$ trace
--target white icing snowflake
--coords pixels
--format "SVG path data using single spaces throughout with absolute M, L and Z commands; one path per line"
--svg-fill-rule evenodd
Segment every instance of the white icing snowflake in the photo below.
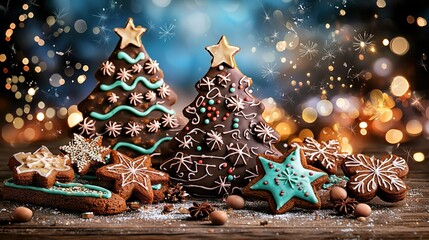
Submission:
M 349 183 L 352 187 L 360 193 L 364 193 L 376 191 L 379 186 L 390 189 L 390 191 L 394 190 L 399 191 L 403 190 L 407 188 L 402 179 L 398 177 L 398 172 L 408 172 L 406 162 L 403 158 L 393 155 L 381 160 L 374 157 L 375 156 L 369 157 L 362 154 L 348 156 L 344 163 L 346 170 L 353 168 L 358 170 L 354 170 L 355 175 L 350 178 Z
M 140 73 L 140 72 L 143 68 L 138 62 L 136 65 L 135 63 L 132 67 L 132 72 L 135 73 Z
M 313 138 L 305 138 L 305 139 L 301 147 L 307 160 L 311 162 L 319 162 L 328 170 L 332 170 L 337 168 L 336 165 L 340 158 L 341 154 L 339 153 L 340 149 L 339 141 L 334 140 L 330 140 L 327 142 L 323 142 L 319 143 L 318 141 Z
M 228 191 L 231 185 L 227 180 L 227 177 L 225 177 L 219 176 L 219 179 L 215 181 L 213 182 L 217 184 L 218 184 L 219 189 L 218 193 L 219 197 L 222 193 L 228 193 Z
M 103 75 L 106 75 L 111 76 L 111 74 L 115 71 L 115 67 L 113 63 L 109 61 L 107 61 L 102 63 L 102 67 L 100 68 L 102 71 Z
M 174 128 L 178 127 L 179 123 L 178 124 L 178 120 L 175 115 L 168 114 L 164 114 L 161 119 L 163 127 Z
M 130 102 L 130 104 L 133 104 L 135 106 L 142 102 L 143 97 L 142 93 L 133 92 L 135 93 L 131 93 L 129 98 Z
M 156 100 L 156 93 L 152 91 L 149 91 L 145 93 L 145 98 L 146 100 L 151 102 Z
M 136 137 L 135 136 L 139 135 L 142 129 L 142 126 L 139 124 L 135 122 L 128 122 L 126 127 L 125 125 L 124 130 L 125 128 L 126 132 L 124 132 L 132 137 Z
M 251 158 L 250 157 L 250 153 L 246 143 L 242 146 L 241 147 L 239 143 L 236 143 L 235 145 L 232 143 L 228 146 L 227 144 L 227 151 L 228 153 L 226 157 L 233 163 L 233 166 L 240 165 L 247 165 L 247 159 Z
M 80 135 L 74 134 L 73 140 L 67 145 L 60 147 L 60 151 L 61 150 L 68 154 L 71 160 L 72 164 L 77 164 L 78 172 L 85 175 L 85 169 L 88 170 L 90 165 L 94 162 L 98 162 L 101 163 L 106 164 L 104 157 L 110 150 L 107 147 L 101 146 L 102 136 L 99 136 L 93 139 L 87 139 Z
M 198 86 L 202 88 L 204 90 L 208 90 L 210 91 L 213 85 L 214 87 L 215 85 L 215 83 L 213 82 L 215 78 L 211 79 L 208 77 L 204 77 L 206 78 L 202 78 L 199 82 Z
M 257 137 L 262 140 L 263 143 L 265 143 L 270 140 L 273 139 L 278 139 L 273 135 L 274 131 L 274 130 L 264 122 L 260 122 L 255 126 L 254 131 L 255 132 Z
M 128 81 L 132 76 L 131 73 L 130 75 L 131 70 L 126 70 L 126 68 L 120 68 L 120 71 L 118 72 L 117 73 L 116 79 L 119 79 L 124 82 Z
M 222 134 L 215 131 L 211 130 L 210 132 L 207 132 L 207 136 L 206 140 L 207 145 L 209 146 L 211 151 L 216 150 L 222 149 L 221 148 L 223 144 L 224 144 L 223 139 L 221 135 Z
M 186 171 L 190 171 L 192 172 L 195 170 L 191 170 L 190 166 L 194 165 L 193 164 L 193 163 L 190 156 L 186 155 L 186 156 L 181 152 L 177 152 L 174 158 L 173 158 L 169 161 L 174 161 L 174 163 L 170 165 L 170 169 L 171 168 L 177 164 L 176 173 L 182 172 L 181 171 L 182 166 L 186 168 L 185 172 Z
M 158 132 L 161 127 L 161 123 L 157 120 L 154 120 L 145 126 L 148 128 L 148 132 L 156 132 L 154 133 Z
M 195 141 L 190 135 L 186 135 L 183 137 L 183 141 L 176 137 L 175 139 L 180 143 L 179 146 L 180 148 L 187 149 L 191 149 L 189 148 L 193 147 L 193 141 Z
M 157 89 L 157 90 L 159 94 L 162 99 L 167 98 L 170 94 L 169 86 L 164 83 L 165 84 L 161 84 L 163 85 Z
M 108 96 L 108 101 L 111 103 L 116 103 L 118 101 L 119 97 L 119 95 L 118 97 L 115 93 L 111 93 L 109 97 Z
M 96 121 L 87 117 L 82 121 L 84 122 L 79 123 L 79 130 L 81 131 L 80 134 L 86 133 L 84 134 L 88 135 L 91 135 L 95 130 L 95 125 Z
M 242 110 L 243 108 L 244 110 L 244 103 L 243 99 L 242 99 L 236 95 L 231 97 L 230 97 L 225 100 L 227 104 L 227 108 L 233 111 L 237 112 Z
M 106 124 L 105 125 L 108 136 L 118 137 L 117 136 L 121 134 L 120 133 L 122 129 L 121 125 L 119 123 L 110 121 Z
M 150 59 L 145 63 L 145 67 L 144 67 L 148 74 L 152 75 L 157 73 L 159 70 L 159 63 L 155 60 Z
M 231 74 L 229 73 L 226 75 L 219 74 L 217 75 L 218 79 L 218 84 L 224 87 L 226 87 L 228 83 L 229 82 L 231 81 L 230 76 Z

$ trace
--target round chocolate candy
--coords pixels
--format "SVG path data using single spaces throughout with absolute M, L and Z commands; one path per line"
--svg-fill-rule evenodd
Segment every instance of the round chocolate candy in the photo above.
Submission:
M 364 203 L 360 203 L 356 205 L 354 212 L 355 217 L 366 217 L 370 216 L 372 211 L 370 206 Z
M 18 207 L 12 212 L 10 216 L 13 221 L 16 222 L 27 222 L 31 220 L 33 216 L 33 211 L 30 209 L 26 207 Z
M 344 189 L 340 187 L 336 186 L 333 186 L 330 192 L 330 200 L 333 201 L 342 200 L 347 198 L 347 191 Z
M 226 202 L 227 207 L 235 209 L 243 209 L 245 205 L 245 201 L 244 200 L 241 196 L 237 195 L 231 195 L 227 197 Z
M 214 212 L 210 213 L 209 218 L 212 224 L 215 225 L 223 225 L 227 222 L 228 218 L 227 213 L 223 211 L 212 211 Z

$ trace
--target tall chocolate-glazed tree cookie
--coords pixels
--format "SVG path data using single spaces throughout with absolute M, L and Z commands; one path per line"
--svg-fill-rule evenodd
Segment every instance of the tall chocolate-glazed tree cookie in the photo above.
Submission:
M 121 39 L 109 59 L 102 63 L 100 68 L 96 73 L 96 77 L 99 83 L 90 95 L 78 105 L 78 109 L 83 113 L 83 121 L 74 127 L 73 132 L 92 138 L 98 136 L 103 136 L 103 145 L 110 145 L 113 150 L 117 150 L 132 156 L 136 156 L 163 152 L 168 147 L 168 143 L 180 128 L 181 123 L 171 108 L 178 98 L 171 88 L 164 82 L 163 73 L 156 60 L 151 59 L 141 42 L 141 36 L 147 30 L 140 26 L 135 27 L 131 17 L 127 22 L 125 28 L 114 28 Z M 154 161 L 159 160 L 159 154 L 154 154 Z
M 211 196 L 217 197 L 240 191 L 251 180 L 259 174 L 256 165 L 256 156 L 260 154 L 281 155 L 274 145 L 278 140 L 278 133 L 271 128 L 262 118 L 264 107 L 261 102 L 253 97 L 248 90 L 253 81 L 239 71 L 233 56 L 239 51 L 238 47 L 230 46 L 226 37 L 222 36 L 218 44 L 206 48 L 213 57 L 211 67 L 206 75 L 196 83 L 196 88 L 199 93 L 193 102 L 184 109 L 183 113 L 189 120 L 188 124 L 178 133 L 170 143 L 170 147 L 175 155 L 160 166 L 162 170 L 168 171 L 172 180 L 182 183 L 188 192 L 197 196 Z

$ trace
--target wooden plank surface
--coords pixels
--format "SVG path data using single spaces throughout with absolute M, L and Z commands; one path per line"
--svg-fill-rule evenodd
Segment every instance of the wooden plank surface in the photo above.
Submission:
M 272 215 L 266 212 L 267 204 L 260 201 L 247 201 L 245 210 L 236 210 L 230 213 L 228 223 L 223 226 L 211 226 L 208 221 L 195 221 L 188 219 L 188 214 L 181 214 L 177 209 L 190 207 L 193 201 L 201 202 L 207 199 L 192 199 L 182 204 L 174 204 L 175 210 L 169 214 L 161 214 L 164 204 L 160 204 L 145 206 L 136 211 L 130 211 L 114 216 L 97 216 L 93 219 L 82 219 L 79 214 L 63 212 L 58 210 L 30 205 L 25 205 L 34 210 L 35 215 L 32 221 L 25 223 L 17 223 L 11 224 L 7 221 L 10 211 L 21 204 L 7 201 L 0 201 L 0 239 L 26 238 L 30 236 L 37 239 L 74 239 L 83 237 L 92 239 L 108 239 L 115 238 L 119 235 L 131 239 L 144 237 L 160 239 L 183 238 L 189 239 L 212 238 L 246 239 L 255 238 L 386 238 L 429 239 L 429 174 L 428 161 L 417 163 L 410 161 L 410 174 L 406 181 L 411 188 L 405 201 L 395 204 L 384 203 L 377 199 L 369 203 L 373 209 L 373 214 L 369 217 L 367 222 L 360 222 L 351 217 L 338 216 L 333 210 L 327 209 L 312 211 L 297 209 L 282 215 Z M 17 149 L 6 147 L 0 148 L 0 180 L 12 176 L 6 166 L 9 157 L 16 151 L 32 151 L 38 147 L 33 145 Z M 226 210 L 225 205 L 219 198 L 208 200 L 218 209 Z M 68 140 L 60 140 L 54 143 L 46 143 L 50 148 L 54 149 L 61 144 L 65 144 Z M 268 221 L 268 225 L 260 225 L 264 221 Z

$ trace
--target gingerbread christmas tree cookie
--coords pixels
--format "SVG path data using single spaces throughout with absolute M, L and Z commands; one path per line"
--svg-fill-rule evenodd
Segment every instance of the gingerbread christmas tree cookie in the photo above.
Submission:
M 63 182 L 69 182 L 73 180 L 74 176 L 73 170 L 70 166 L 70 160 L 68 156 L 56 155 L 52 154 L 46 146 L 42 146 L 33 153 L 26 153 L 22 152 L 14 154 L 10 160 L 8 166 L 13 172 L 13 180 L 15 184 L 24 185 L 32 185 L 47 188 L 52 187 L 56 181 Z
M 245 187 L 243 191 L 246 196 L 264 199 L 268 201 L 270 209 L 274 214 L 281 214 L 291 209 L 295 206 L 310 209 L 320 209 L 321 203 L 317 191 L 327 179 L 327 174 L 307 164 L 304 156 L 299 146 L 286 153 L 283 157 L 278 158 L 270 156 L 258 156 L 258 166 L 261 170 L 260 175 L 254 179 Z
M 96 79 L 100 82 L 86 99 L 78 105 L 78 110 L 82 112 L 84 119 L 71 130 L 85 137 L 92 137 L 103 136 L 103 144 L 133 157 L 148 154 L 153 155 L 154 161 L 158 163 L 169 156 L 165 154 L 168 150 L 168 143 L 180 128 L 181 122 L 171 107 L 177 100 L 176 94 L 164 80 L 164 76 L 158 62 L 150 57 L 141 41 L 142 34 L 147 30 L 140 26 L 136 26 L 130 17 L 124 28 L 115 28 L 115 32 L 121 38 L 110 57 L 102 63 L 96 74 Z
M 112 163 L 98 169 L 96 173 L 97 177 L 108 180 L 114 180 L 115 182 L 113 187 L 113 191 L 125 199 L 128 199 L 132 196 L 134 196 L 143 203 L 147 203 L 151 204 L 154 200 L 154 194 L 152 182 L 161 185 L 167 186 L 168 180 L 168 174 L 157 170 L 151 167 L 151 161 L 150 156 L 144 155 L 134 158 L 129 157 L 117 151 L 112 151 L 111 156 Z
M 264 106 L 259 100 L 253 97 L 249 91 L 252 81 L 238 69 L 233 56 L 238 52 L 239 48 L 230 45 L 226 37 L 222 36 L 218 44 L 206 48 L 213 57 L 210 69 L 205 76 L 196 83 L 198 95 L 193 102 L 184 109 L 183 113 L 189 120 L 188 124 L 174 137 L 170 143 L 174 156 L 161 165 L 161 169 L 169 172 L 171 179 L 182 184 L 188 193 L 198 196 L 211 196 L 220 197 L 226 194 L 237 193 L 253 178 L 258 175 L 255 159 L 258 154 L 269 154 L 278 156 L 282 155 L 274 146 L 278 140 L 279 134 L 267 124 L 262 117 Z

